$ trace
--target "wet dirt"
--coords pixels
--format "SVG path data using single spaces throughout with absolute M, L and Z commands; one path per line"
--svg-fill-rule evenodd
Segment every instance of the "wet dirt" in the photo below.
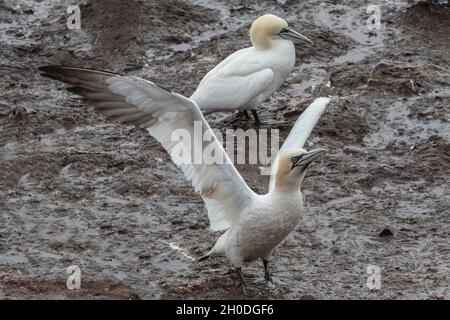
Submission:
M 411 1 L 381 2 L 382 29 L 368 30 L 366 6 L 359 1 L 205 1 L 105 1 L 83 1 L 81 8 L 81 30 L 68 30 L 66 24 L 68 1 L 4 0 L 0 5 L 0 299 L 154 299 L 231 298 L 299 299 L 306 296 L 321 299 L 432 299 L 450 296 L 450 194 L 449 190 L 450 148 L 450 9 Z M 221 275 L 228 270 L 227 258 L 217 258 L 200 263 L 193 260 L 206 252 L 220 235 L 209 230 L 206 211 L 202 202 L 157 142 L 142 130 L 110 123 L 90 109 L 84 101 L 64 91 L 63 85 L 38 76 L 38 65 L 61 64 L 96 68 L 141 76 L 189 97 L 204 74 L 232 51 L 249 45 L 248 32 L 252 19 L 268 11 L 279 15 L 315 42 L 313 47 L 297 46 L 297 65 L 289 80 L 260 108 L 261 128 L 278 128 L 284 139 L 298 116 L 315 97 L 325 93 L 338 96 L 319 122 L 306 147 L 326 147 L 329 151 L 324 159 L 310 167 L 303 189 L 306 207 L 300 224 L 276 251 L 273 260 L 274 285 L 264 283 L 261 262 L 253 262 L 243 268 L 249 283 L 249 296 L 241 295 L 237 277 Z M 207 116 L 211 126 L 225 132 L 226 128 L 251 128 L 255 126 L 234 113 L 220 113 Z M 257 192 L 267 192 L 268 176 L 260 176 L 258 165 L 238 165 L 246 182 Z M 65 289 L 67 266 L 78 265 L 82 273 L 80 292 Z M 380 266 L 382 283 L 379 291 L 366 288 L 368 265 Z M 379 237 L 387 228 L 393 235 Z

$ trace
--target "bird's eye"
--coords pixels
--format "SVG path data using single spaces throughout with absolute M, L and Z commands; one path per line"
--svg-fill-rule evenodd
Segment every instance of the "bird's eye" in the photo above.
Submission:
M 291 160 L 292 163 L 294 164 L 298 162 L 300 159 L 301 161 L 302 156 L 295 156 L 297 157 L 292 157 Z
M 284 28 L 282 29 L 281 29 L 277 35 L 283 39 L 286 39 L 283 37 L 283 33 L 284 34 L 288 31 Z

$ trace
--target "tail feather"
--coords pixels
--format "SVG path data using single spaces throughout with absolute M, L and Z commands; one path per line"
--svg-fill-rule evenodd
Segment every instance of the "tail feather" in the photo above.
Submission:
M 196 261 L 201 262 L 210 258 L 210 257 L 213 252 L 211 249 L 208 253 L 197 259 L 199 260 Z

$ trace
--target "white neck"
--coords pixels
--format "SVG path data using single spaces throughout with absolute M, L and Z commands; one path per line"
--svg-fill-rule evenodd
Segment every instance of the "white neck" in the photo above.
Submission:
M 306 170 L 302 172 L 297 176 L 292 177 L 282 176 L 275 177 L 275 179 L 274 188 L 270 191 L 272 192 L 288 194 L 293 195 L 291 194 L 299 193 L 301 188 L 301 186 L 306 174 Z M 280 181 L 276 180 L 280 179 Z

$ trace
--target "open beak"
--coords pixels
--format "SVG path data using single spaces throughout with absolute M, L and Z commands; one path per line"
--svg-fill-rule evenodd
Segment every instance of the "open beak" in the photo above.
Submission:
M 326 150 L 324 149 L 316 149 L 303 154 L 297 162 L 293 164 L 293 169 L 294 167 L 298 167 L 300 166 L 305 168 L 316 159 L 326 152 Z
M 289 28 L 283 28 L 278 34 L 281 38 L 289 40 L 296 41 L 296 40 L 307 44 L 313 45 L 313 42 L 308 38 L 297 32 L 296 31 Z

